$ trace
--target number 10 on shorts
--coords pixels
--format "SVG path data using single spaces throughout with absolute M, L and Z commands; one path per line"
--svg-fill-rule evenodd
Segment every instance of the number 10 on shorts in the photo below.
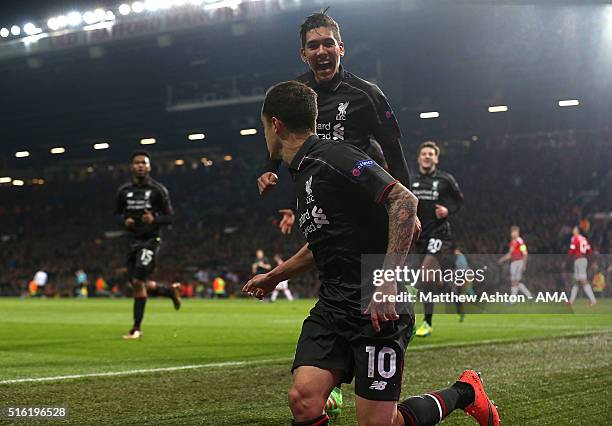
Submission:
M 378 353 L 378 357 L 376 357 L 376 346 L 366 346 L 365 350 L 368 354 L 368 378 L 375 378 L 376 368 L 379 375 L 383 378 L 389 379 L 389 378 L 393 377 L 396 371 L 396 367 L 397 355 L 394 349 L 387 347 L 383 347 Z M 389 369 L 385 369 L 385 361 L 388 355 L 389 362 Z

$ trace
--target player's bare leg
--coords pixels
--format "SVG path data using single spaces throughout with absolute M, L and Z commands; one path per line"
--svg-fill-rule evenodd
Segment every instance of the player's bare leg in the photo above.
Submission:
M 289 405 L 293 415 L 293 424 L 314 425 L 322 425 L 327 424 L 328 418 L 324 411 L 326 401 L 334 386 L 340 382 L 342 374 L 340 370 L 328 370 L 319 368 L 312 366 L 300 366 L 293 371 L 293 383 L 288 395 Z
M 396 401 L 379 401 L 369 400 L 356 395 L 355 400 L 356 413 L 359 425 L 362 426 L 379 425 L 402 426 L 404 425 L 404 420 L 401 414 L 398 410 Z

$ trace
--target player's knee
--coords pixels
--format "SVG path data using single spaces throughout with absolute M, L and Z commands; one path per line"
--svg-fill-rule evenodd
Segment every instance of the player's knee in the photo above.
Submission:
M 299 421 L 301 420 L 315 418 L 323 412 L 325 401 L 311 389 L 307 387 L 294 384 L 288 394 L 289 405 L 295 419 Z
M 146 286 L 144 281 L 138 279 L 134 279 L 132 282 L 133 292 L 134 290 L 134 295 L 138 297 L 146 296 Z

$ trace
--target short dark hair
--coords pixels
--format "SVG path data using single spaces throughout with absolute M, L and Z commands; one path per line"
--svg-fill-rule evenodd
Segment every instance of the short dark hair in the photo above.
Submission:
M 136 156 L 144 156 L 151 160 L 151 155 L 148 151 L 142 150 L 136 150 L 138 151 L 133 151 L 131 155 L 130 162 L 134 162 L 133 161 Z
M 327 8 L 323 11 L 312 14 L 305 19 L 300 28 L 301 47 L 305 47 L 306 41 L 306 34 L 311 30 L 321 27 L 325 27 L 331 29 L 334 36 L 340 43 L 341 40 L 340 31 L 338 23 L 331 17 L 326 14 Z
M 439 155 L 440 151 L 439 147 L 437 145 L 434 141 L 426 141 L 421 144 L 418 151 L 418 153 L 419 155 L 424 148 L 430 148 L 434 150 L 437 156 Z
M 275 117 L 281 120 L 290 131 L 315 131 L 316 121 L 318 112 L 317 105 L 317 94 L 309 87 L 302 83 L 295 81 L 288 81 L 279 83 L 271 87 L 267 92 L 262 109 L 262 113 L 269 118 Z

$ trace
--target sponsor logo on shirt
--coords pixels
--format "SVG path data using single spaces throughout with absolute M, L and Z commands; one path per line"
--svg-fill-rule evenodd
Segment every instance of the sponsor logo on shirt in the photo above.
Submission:
M 322 208 L 320 208 L 315 205 L 312 209 L 308 210 L 301 214 L 299 220 L 299 226 L 303 231 L 304 235 L 308 240 L 308 236 L 312 233 L 323 227 L 325 225 L 329 225 L 330 223 L 327 217 Z M 312 218 L 312 222 L 308 222 L 311 220 Z
M 327 220 L 326 216 L 321 208 L 317 208 L 316 204 L 312 210 L 312 215 L 317 228 L 321 228 L 324 225 L 331 223 Z
M 322 140 L 332 140 L 332 127 L 330 122 L 326 122 L 328 123 L 317 123 L 317 136 Z
M 333 128 L 333 137 L 332 139 L 336 141 L 336 140 L 343 141 L 344 139 L 344 127 L 341 123 L 337 123 Z
M 134 192 L 129 192 L 126 194 L 127 202 L 126 206 L 127 210 L 142 210 L 151 209 L 152 207 L 150 200 L 152 192 L 152 190 L 146 190 L 144 193 L 142 198 L 136 197 Z

